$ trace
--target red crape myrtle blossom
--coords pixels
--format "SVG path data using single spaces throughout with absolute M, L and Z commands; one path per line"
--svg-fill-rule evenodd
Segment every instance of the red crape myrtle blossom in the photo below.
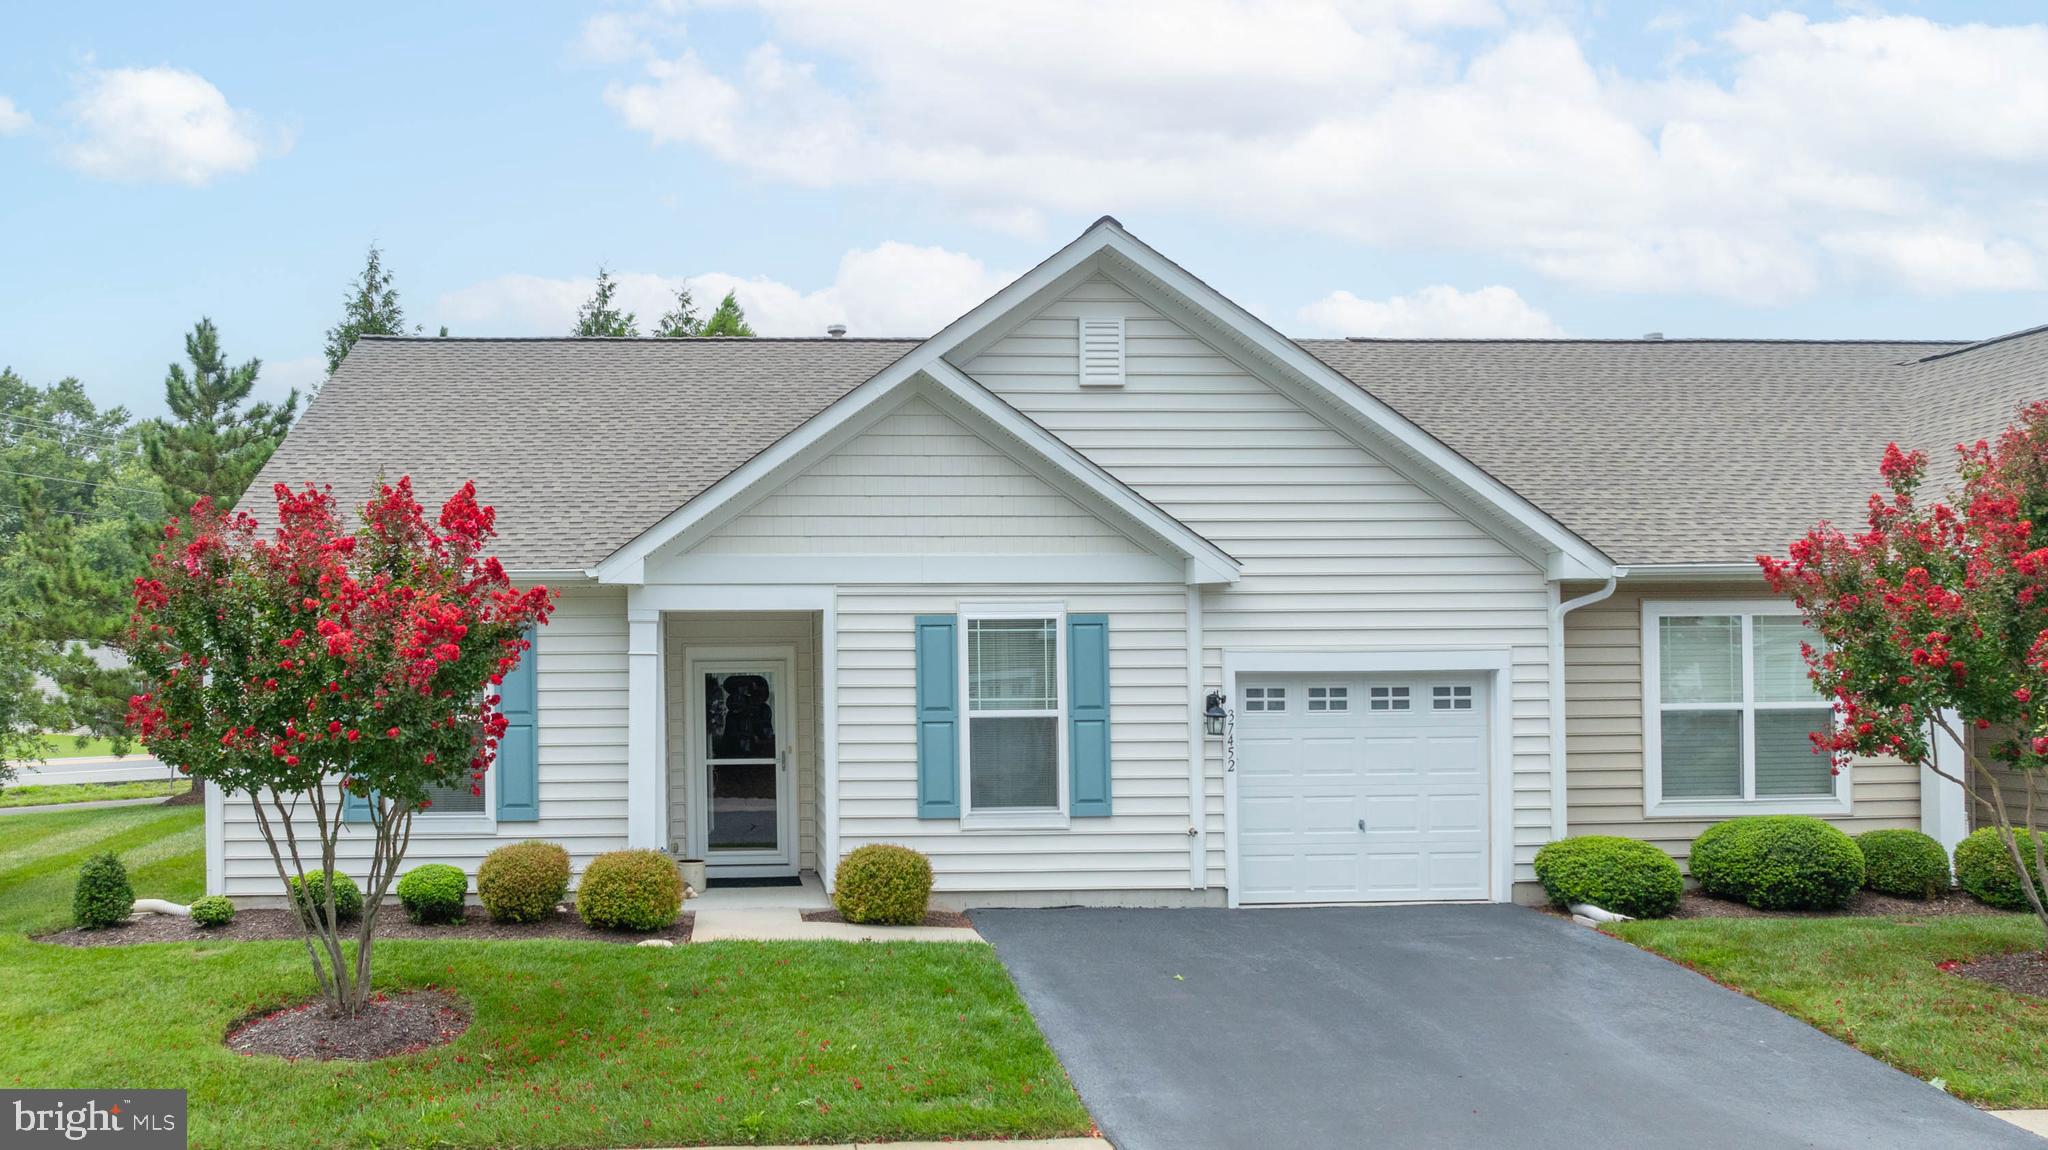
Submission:
M 1850 534 L 1824 522 L 1791 545 L 1787 558 L 1758 557 L 1770 586 L 1793 599 L 1824 643 L 1805 649 L 1811 679 L 1836 707 L 1833 730 L 1813 734 L 1817 750 L 1841 761 L 1856 755 L 1894 755 L 1961 783 L 1971 798 L 1991 809 L 2036 915 L 2048 930 L 2048 910 L 2031 874 L 2048 868 L 2048 835 L 2035 837 L 2033 868 L 2024 864 L 2012 817 L 2026 818 L 2041 798 L 2042 769 L 2048 766 L 2048 401 L 2021 408 L 2017 422 L 1996 439 L 1957 447 L 1959 484 L 1952 502 L 1919 499 L 1927 468 L 1924 453 L 1888 446 L 1880 468 L 1888 493 L 1870 497 L 1866 529 Z M 1963 745 L 1966 768 L 1961 776 L 1934 761 L 1929 746 L 1937 729 Z M 2017 795 L 1985 767 L 2002 764 L 2019 780 Z
M 409 842 L 412 820 L 434 787 L 469 786 L 479 793 L 507 725 L 495 689 L 527 650 L 526 629 L 547 621 L 554 599 L 547 587 L 515 588 L 497 559 L 485 553 L 494 533 L 494 514 L 465 483 L 431 523 L 403 477 L 366 502 L 353 529 L 341 518 L 328 488 L 275 486 L 276 527 L 266 535 L 246 512 L 224 512 L 203 501 L 167 525 L 147 576 L 136 580 L 128 650 L 149 689 L 131 700 L 128 723 L 158 758 L 250 802 L 283 881 L 336 869 L 338 844 L 373 835 L 366 873 L 360 849 L 349 850 L 345 870 L 368 881 L 353 973 L 344 965 L 331 892 L 311 917 L 307 946 L 323 990 L 336 1010 L 351 1017 L 367 999 L 371 930 Z M 368 803 L 370 822 L 343 826 L 343 791 Z

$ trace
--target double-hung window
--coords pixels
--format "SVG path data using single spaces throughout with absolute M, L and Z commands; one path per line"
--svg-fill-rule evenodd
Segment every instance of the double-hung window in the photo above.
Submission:
M 1747 813 L 1847 813 L 1850 808 L 1849 777 L 1833 775 L 1829 756 L 1816 753 L 1809 735 L 1832 723 L 1831 704 L 1812 687 L 1801 646 L 1819 641 L 1790 604 L 1782 601 L 1706 601 L 1645 603 L 1643 607 L 1645 758 L 1645 811 L 1647 816 L 1714 818 Z
M 965 819 L 987 823 L 1038 823 L 1064 819 L 1067 807 L 1065 715 L 1066 671 L 1063 646 L 1064 612 L 1054 605 L 1007 605 L 962 609 L 960 623 L 965 702 Z

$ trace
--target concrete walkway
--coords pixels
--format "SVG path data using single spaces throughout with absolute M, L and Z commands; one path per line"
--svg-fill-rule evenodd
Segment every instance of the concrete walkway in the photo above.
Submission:
M 711 888 L 688 902 L 686 909 L 694 914 L 691 943 L 731 940 L 797 940 L 982 942 L 982 936 L 972 928 L 878 926 L 802 921 L 803 910 L 831 908 L 831 902 L 815 876 L 806 874 L 801 886 L 747 887 L 720 887 L 714 882 Z
M 1997 1117 L 2020 1128 L 2048 1140 L 2048 1109 L 2025 1109 L 2019 1110 L 1990 1111 Z
M 73 810 L 84 810 L 153 805 L 163 805 L 167 800 L 162 797 L 112 800 L 12 807 L 0 808 L 0 817 Z
M 959 1147 L 981 1145 L 1009 1150 L 1115 1150 L 1107 1140 L 1091 1137 L 1043 1140 L 975 1140 L 896 1142 L 870 1142 L 835 1144 L 809 1144 L 802 1146 L 749 1147 L 744 1150 L 954 1150 Z M 701 1147 L 696 1150 L 743 1150 L 739 1147 Z

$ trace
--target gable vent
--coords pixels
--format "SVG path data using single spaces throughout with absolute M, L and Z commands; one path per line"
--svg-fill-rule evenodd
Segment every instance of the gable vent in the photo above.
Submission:
M 1080 319 L 1080 384 L 1085 387 L 1121 387 L 1125 381 L 1125 322 L 1123 316 L 1111 317 L 1084 317 Z

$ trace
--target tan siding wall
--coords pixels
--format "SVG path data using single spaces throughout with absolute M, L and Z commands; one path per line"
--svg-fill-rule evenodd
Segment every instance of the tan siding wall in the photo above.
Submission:
M 1184 596 L 1179 586 L 979 586 L 843 588 L 838 597 L 839 760 L 842 852 L 876 841 L 907 844 L 931 856 L 941 893 L 1049 890 L 1098 891 L 1187 889 L 1189 872 L 1188 697 Z M 962 831 L 957 820 L 921 820 L 916 816 L 915 667 L 912 619 L 919 614 L 954 614 L 962 601 L 1059 600 L 1070 614 L 1100 612 L 1110 616 L 1113 817 L 1074 819 L 1069 830 L 1025 832 Z
M 791 646 L 795 648 L 794 681 L 782 705 L 792 709 L 795 725 L 793 730 L 800 867 L 817 869 L 818 817 L 818 679 L 819 617 L 812 613 L 681 613 L 664 616 L 665 632 L 668 790 L 670 798 L 667 840 L 680 857 L 688 820 L 689 751 L 700 721 L 689 712 L 685 659 L 689 646 Z
M 626 625 L 624 591 L 572 588 L 563 590 L 556 614 L 539 632 L 533 657 L 537 657 L 540 821 L 501 824 L 498 833 L 437 834 L 432 816 L 418 817 L 405 868 L 432 862 L 454 864 L 473 874 L 485 854 L 504 842 L 535 838 L 559 842 L 570 851 L 577 875 L 596 854 L 626 847 Z M 281 896 L 276 871 L 245 798 L 234 798 L 224 808 L 224 894 L 259 897 Z M 344 872 L 361 879 L 373 844 L 366 830 L 345 831 L 340 850 Z
M 913 399 L 712 534 L 695 551 L 707 554 L 1144 554 L 1142 549 L 922 398 Z
M 1222 649 L 1339 650 L 1464 647 L 1508 648 L 1513 662 L 1514 839 L 1518 881 L 1534 878 L 1527 861 L 1550 835 L 1547 593 L 1542 571 L 1231 358 L 1107 279 L 1093 279 L 1020 324 L 963 367 L 970 375 L 1243 563 L 1242 582 L 1204 596 L 1207 685 L 1220 686 Z M 1118 313 L 1127 319 L 1127 383 L 1120 389 L 1082 389 L 1078 382 L 1078 316 Z M 1223 785 L 1220 757 L 1212 741 L 1205 801 L 1209 884 L 1224 884 Z
M 2029 825 L 2026 815 L 2026 780 L 2013 770 L 2000 764 L 1992 764 L 1987 771 L 1995 776 L 2008 812 L 2015 825 Z M 1968 826 L 1971 831 L 1997 824 L 1995 808 L 1991 801 L 1989 785 L 1979 771 L 1971 780 L 1981 797 L 1975 800 L 1966 798 Z M 2038 801 L 2030 825 L 2038 829 L 2048 829 L 2048 781 L 2037 777 L 2035 781 L 2037 789 L 2043 792 L 2042 801 Z M 2009 728 L 1996 728 L 1988 732 L 1969 731 L 1968 735 L 1973 749 L 1982 757 L 1993 735 L 2003 735 Z
M 1761 598 L 1770 592 L 1761 583 L 1622 586 L 1612 597 L 1566 616 L 1568 827 L 1569 834 L 1612 834 L 1648 840 L 1683 861 L 1692 839 L 1716 820 L 1649 819 L 1644 816 L 1644 769 L 1641 605 L 1643 600 Z M 1893 760 L 1867 760 L 1851 765 L 1853 814 L 1828 820 L 1853 833 L 1881 827 L 1920 827 L 1918 769 Z M 1593 589 L 1573 585 L 1563 592 L 1568 597 Z

